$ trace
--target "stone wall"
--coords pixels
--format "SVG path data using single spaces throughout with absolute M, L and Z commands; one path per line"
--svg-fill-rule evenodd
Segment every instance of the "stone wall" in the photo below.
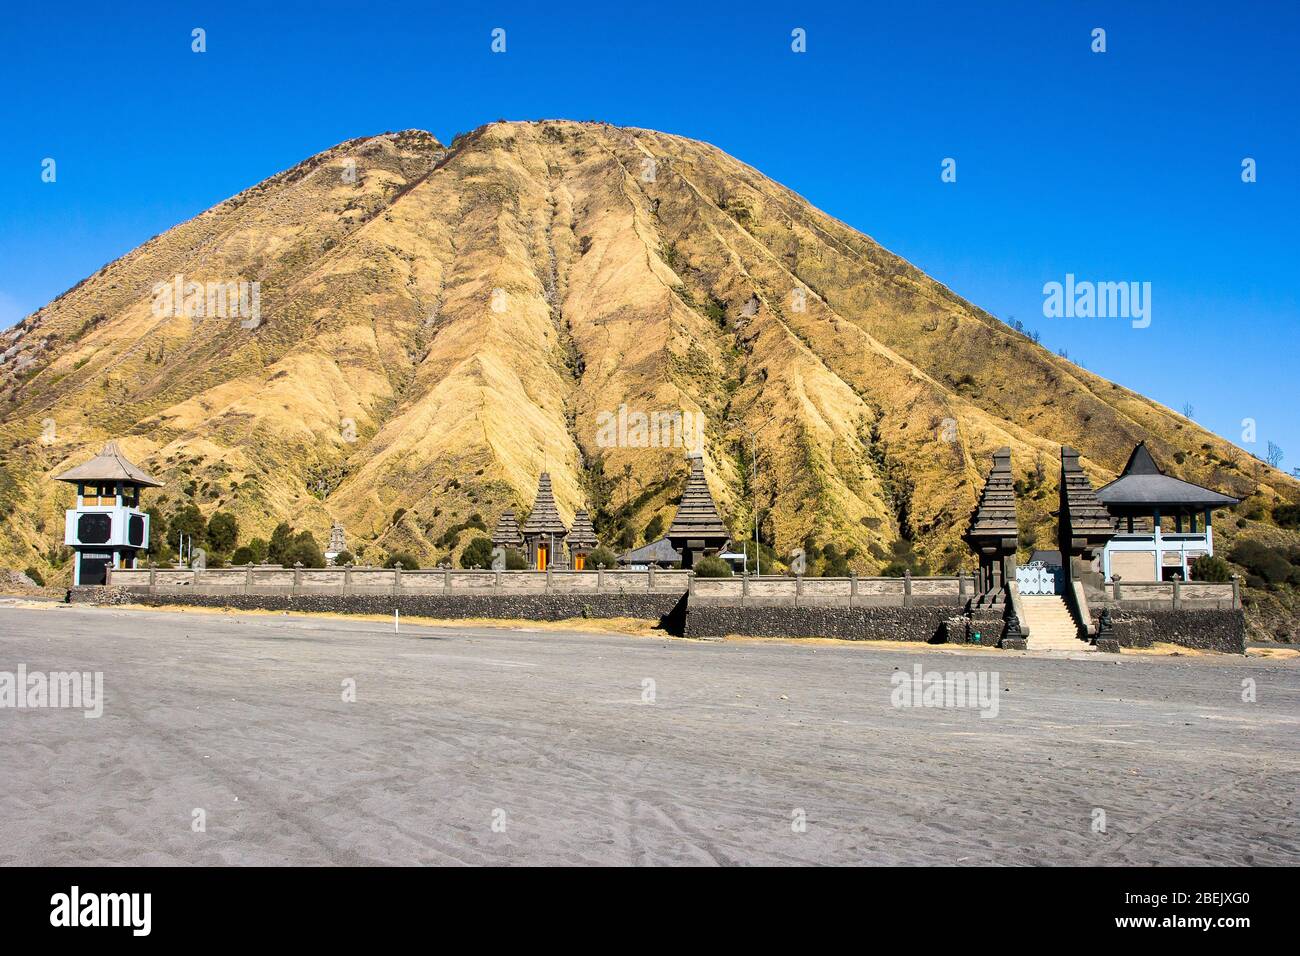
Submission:
M 1121 647 L 1148 647 L 1155 643 L 1170 643 L 1190 648 L 1237 654 L 1245 654 L 1246 627 L 1244 612 L 1239 609 L 1217 608 L 1152 608 L 1107 602 L 1112 617 L 1114 630 L 1113 637 Z M 1098 622 L 1102 608 L 1093 605 L 1090 609 L 1094 624 Z
M 69 590 L 69 601 L 76 603 L 115 604 L 140 604 L 148 606 L 178 605 L 257 610 L 391 615 L 395 609 L 404 615 L 448 619 L 483 618 L 557 621 L 578 618 L 608 618 L 623 617 L 654 620 L 675 634 L 681 632 L 684 619 L 685 594 L 671 593 L 569 594 L 400 594 L 396 595 L 274 594 L 203 594 L 196 591 L 152 594 L 122 587 L 82 587 Z
M 949 619 L 962 613 L 960 607 L 935 605 L 856 607 L 770 605 L 744 607 L 715 603 L 688 602 L 686 609 L 685 637 L 718 637 L 730 635 L 781 637 L 825 637 L 852 640 L 886 640 L 940 643 L 946 639 Z

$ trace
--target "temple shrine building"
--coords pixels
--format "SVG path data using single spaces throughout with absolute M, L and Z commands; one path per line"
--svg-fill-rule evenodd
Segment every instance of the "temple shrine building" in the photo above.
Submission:
M 108 441 L 97 456 L 57 476 L 55 480 L 72 483 L 77 487 L 76 505 L 65 513 L 65 544 L 73 548 L 76 555 L 73 577 L 73 586 L 101 585 L 106 583 L 108 568 L 134 568 L 138 555 L 149 548 L 150 516 L 139 507 L 141 489 L 149 487 L 162 487 L 162 483 L 144 472 L 124 457 L 115 441 Z
M 1101 554 L 1102 572 L 1106 580 L 1118 575 L 1121 579 L 1135 582 L 1170 580 L 1176 575 L 1182 580 L 1189 580 L 1190 566 L 1197 557 L 1213 554 L 1212 514 L 1214 509 L 1238 505 L 1241 500 L 1165 474 L 1144 443 L 1137 444 L 1119 478 L 1096 490 L 1096 496 L 1118 523 L 1116 533 L 1107 541 Z

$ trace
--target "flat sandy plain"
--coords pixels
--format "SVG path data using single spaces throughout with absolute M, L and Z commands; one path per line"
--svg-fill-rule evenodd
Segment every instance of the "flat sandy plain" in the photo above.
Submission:
M 0 671 L 103 671 L 106 707 L 98 720 L 72 710 L 0 709 L 0 864 L 1300 864 L 1296 825 L 1300 754 L 1300 667 L 1294 660 L 1124 655 L 1067 659 L 988 651 L 811 642 L 696 642 L 658 637 L 481 627 L 410 627 L 363 620 L 14 605 L 0 606 Z M 919 663 L 927 670 L 998 672 L 999 716 L 984 719 L 976 709 L 893 707 L 891 674 Z M 1243 680 L 1254 680 L 1258 702 L 1242 702 Z M 206 831 L 193 831 L 194 809 L 204 810 Z M 342 699 L 347 680 L 355 681 L 355 703 Z M 654 681 L 654 702 L 643 701 L 646 679 Z

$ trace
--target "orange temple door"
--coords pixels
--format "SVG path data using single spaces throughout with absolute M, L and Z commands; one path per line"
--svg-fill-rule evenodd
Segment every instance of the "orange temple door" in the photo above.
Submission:
M 546 570 L 548 563 L 548 549 L 546 545 L 539 545 L 537 551 L 537 570 L 542 571 Z
M 585 555 L 580 553 L 575 555 L 575 559 L 574 569 L 579 571 L 584 569 L 585 565 Z

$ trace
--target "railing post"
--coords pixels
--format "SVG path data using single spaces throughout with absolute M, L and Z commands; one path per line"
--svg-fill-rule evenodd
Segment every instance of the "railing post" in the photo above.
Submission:
M 1181 609 L 1181 595 L 1180 591 L 1181 583 L 1181 578 L 1176 573 L 1172 581 L 1172 604 L 1173 610 L 1177 610 Z
M 1241 609 L 1240 592 L 1240 577 L 1236 574 L 1231 574 L 1232 596 L 1232 609 Z
M 156 568 L 150 568 L 149 583 L 149 594 L 156 594 Z M 1235 582 L 1234 584 L 1234 595 L 1235 593 Z
M 502 571 L 497 568 L 494 572 L 494 591 L 499 594 L 502 589 Z
M 903 607 L 911 607 L 913 602 L 912 593 L 912 577 L 910 569 L 904 571 L 903 581 L 904 585 L 904 590 Z
M 693 570 L 688 570 L 688 593 L 689 597 L 695 597 L 695 574 Z
M 656 567 L 652 562 L 648 567 L 647 574 L 648 572 L 648 590 L 653 591 L 655 588 L 655 573 Z
M 396 595 L 400 594 L 401 586 L 402 565 L 400 561 L 394 562 L 393 575 L 393 594 Z
M 545 586 L 544 584 L 545 593 L 551 593 L 552 589 L 552 566 L 548 563 L 545 573 Z
M 803 575 L 801 574 L 796 575 L 796 588 L 794 606 L 798 607 L 800 598 L 803 594 Z
M 603 593 L 605 580 L 605 568 L 603 564 L 598 564 L 597 569 L 598 577 L 597 586 L 598 592 Z
M 958 576 L 959 590 L 959 599 L 964 598 L 968 595 L 966 577 L 964 573 L 959 571 L 957 575 Z
M 250 561 L 245 567 L 244 590 L 245 595 L 249 594 L 253 578 L 252 565 Z
M 742 576 L 741 606 L 744 607 L 749 593 L 749 586 L 750 582 L 747 570 Z
M 291 586 L 291 596 L 295 596 L 302 582 L 302 568 L 303 566 L 301 562 L 295 562 L 293 573 L 293 582 Z
M 1113 597 L 1116 602 L 1122 600 L 1122 594 L 1121 577 L 1117 575 L 1112 574 L 1111 579 L 1113 586 Z
M 352 564 L 348 564 L 344 566 L 343 595 L 347 597 L 350 593 L 352 582 Z

